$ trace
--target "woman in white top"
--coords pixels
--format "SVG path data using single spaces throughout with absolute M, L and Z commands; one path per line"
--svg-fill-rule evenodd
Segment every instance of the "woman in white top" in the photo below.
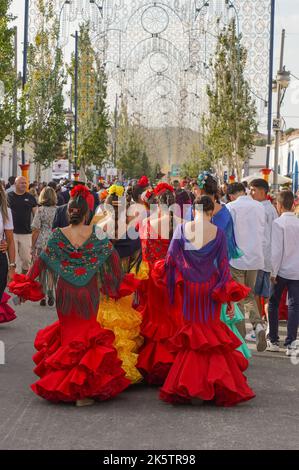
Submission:
M 13 223 L 11 211 L 7 205 L 7 200 L 5 191 L 1 183 L 0 185 L 0 323 L 4 323 L 12 320 L 16 318 L 13 311 L 6 303 L 9 298 L 8 294 L 3 294 L 7 284 L 7 277 L 10 281 L 15 273 L 16 264 L 15 263 L 15 248 L 13 234 Z M 9 264 L 8 263 L 6 251 L 8 252 Z

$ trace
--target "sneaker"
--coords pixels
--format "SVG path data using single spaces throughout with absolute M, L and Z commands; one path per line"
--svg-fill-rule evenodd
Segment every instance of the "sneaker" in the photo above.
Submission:
M 247 334 L 246 335 L 245 340 L 248 342 L 256 342 L 256 335 L 254 330 L 252 330 Z
M 42 299 L 40 302 L 40 306 L 46 306 L 46 299 Z
M 277 343 L 272 343 L 269 339 L 267 342 L 267 351 L 274 352 L 278 352 L 280 351 L 279 344 Z
M 55 302 L 54 297 L 50 296 L 48 298 L 48 306 L 52 307 L 53 305 L 54 307 Z
M 258 352 L 263 352 L 267 349 L 266 333 L 264 328 L 261 324 L 257 324 L 255 331 L 256 337 L 256 347 Z
M 286 356 L 290 356 L 289 357 L 297 354 L 298 352 L 299 354 L 299 346 L 298 341 L 294 341 L 289 345 L 287 347 L 286 352 Z

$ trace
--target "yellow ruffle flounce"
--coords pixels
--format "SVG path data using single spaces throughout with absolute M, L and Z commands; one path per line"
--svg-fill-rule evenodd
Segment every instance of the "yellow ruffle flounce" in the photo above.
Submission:
M 143 339 L 140 335 L 140 327 L 142 320 L 141 314 L 132 308 L 133 295 L 131 295 L 117 300 L 102 298 L 100 303 L 97 320 L 101 325 L 103 327 L 109 329 L 114 332 L 115 338 L 114 347 L 116 348 L 119 357 L 122 361 L 122 367 L 126 373 L 126 377 L 133 383 L 137 383 L 141 381 L 142 377 L 136 367 L 138 356 L 138 351 L 143 343 Z
M 146 261 L 142 261 L 140 264 L 138 271 L 137 273 L 136 270 L 136 266 L 135 266 L 131 269 L 130 273 L 133 273 L 136 279 L 141 280 L 148 280 L 149 276 L 149 266 L 147 262 Z

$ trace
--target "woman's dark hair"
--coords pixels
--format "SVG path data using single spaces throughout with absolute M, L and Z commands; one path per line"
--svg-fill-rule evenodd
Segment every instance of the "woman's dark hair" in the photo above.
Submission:
M 69 223 L 72 225 L 78 225 L 86 218 L 88 218 L 89 214 L 89 209 L 87 201 L 82 196 L 78 196 L 75 198 L 70 200 L 68 204 L 68 211 Z
M 199 196 L 201 197 L 197 197 L 194 202 L 193 205 L 194 210 L 196 210 L 196 206 L 201 205 L 202 205 L 203 209 L 203 210 L 205 213 L 212 212 L 214 211 L 215 205 L 211 198 L 207 196 Z
M 126 190 L 126 200 L 128 205 L 130 205 L 132 200 L 132 196 L 133 190 L 132 186 L 128 186 Z
M 113 206 L 114 210 L 114 218 L 115 228 L 114 226 L 115 232 L 115 240 L 118 240 L 118 225 L 120 204 L 121 199 L 116 194 L 112 194 L 108 196 L 105 202 L 108 206 L 109 205 Z
M 218 183 L 216 179 L 211 175 L 207 175 L 204 186 L 204 188 L 203 188 L 206 194 L 211 196 L 215 196 L 217 197 L 219 192 Z
M 169 190 L 166 190 L 161 194 L 157 196 L 157 201 L 160 207 L 161 206 L 167 206 L 168 208 L 174 204 L 175 204 L 176 200 L 176 198 L 175 193 Z M 168 212 L 170 216 L 169 227 L 169 238 L 172 239 L 174 226 L 173 217 L 174 216 L 173 211 Z
M 140 202 L 140 197 L 142 193 L 146 190 L 146 188 L 137 184 L 135 184 L 132 191 L 132 197 L 136 204 Z

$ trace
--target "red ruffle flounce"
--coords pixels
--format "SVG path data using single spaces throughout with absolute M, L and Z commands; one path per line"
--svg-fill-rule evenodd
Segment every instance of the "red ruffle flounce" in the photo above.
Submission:
M 57 322 L 38 332 L 35 342 L 36 353 L 33 358 L 36 365 L 34 372 L 41 378 L 30 387 L 38 395 L 52 402 L 71 402 L 89 397 L 99 400 L 107 400 L 117 395 L 129 386 L 130 381 L 125 378 L 125 372 L 121 367 L 121 363 L 113 346 L 114 335 L 111 331 L 101 328 L 97 322 L 82 336 L 75 338 L 67 345 L 61 345 L 61 323 Z
M 181 309 L 181 302 L 178 298 L 179 294 L 179 290 L 177 290 L 174 305 L 170 304 L 165 272 L 165 263 L 163 260 L 157 262 L 152 270 L 148 283 L 148 303 L 145 312 L 141 329 L 141 334 L 145 339 L 144 344 L 139 352 L 139 354 L 137 366 L 147 382 L 152 385 L 162 385 L 165 380 L 174 360 L 174 355 L 167 340 L 173 336 L 181 325 L 182 320 Z
M 247 297 L 251 290 L 251 289 L 231 279 L 224 284 L 221 288 L 214 288 L 212 293 L 212 297 L 217 303 L 224 304 L 230 302 L 238 302 Z
M 170 403 L 186 403 L 196 398 L 207 401 L 213 401 L 220 406 L 232 406 L 238 403 L 249 400 L 255 396 L 254 392 L 247 386 L 247 380 L 243 373 L 248 368 L 248 362 L 241 353 L 235 350 L 242 344 L 226 325 L 218 321 L 212 323 L 200 324 L 187 322 L 174 337 L 169 340 L 170 348 L 175 354 L 175 359 L 160 393 L 160 399 Z
M 8 285 L 10 292 L 18 296 L 24 300 L 36 302 L 42 300 L 45 296 L 43 292 L 42 287 L 40 283 L 31 279 L 25 275 L 21 274 L 15 274 L 13 280 Z
M 10 307 L 7 302 L 11 298 L 7 293 L 3 293 L 2 298 L 0 301 L 0 323 L 5 323 L 10 322 L 16 319 L 17 317 L 14 310 Z

